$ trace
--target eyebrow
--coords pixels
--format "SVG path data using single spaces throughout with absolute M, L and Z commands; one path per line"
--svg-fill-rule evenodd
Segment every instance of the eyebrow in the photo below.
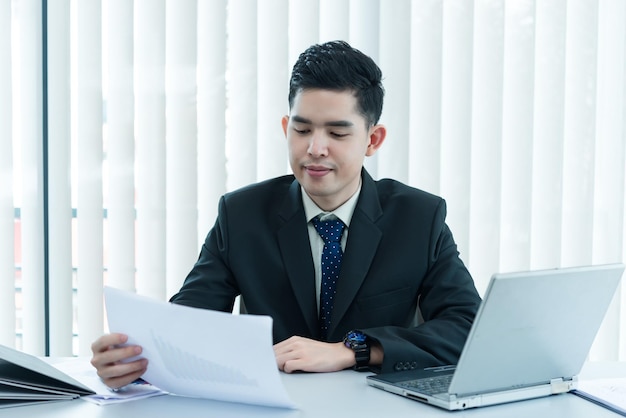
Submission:
M 329 121 L 325 123 L 324 122 L 324 126 L 337 127 L 351 127 L 355 125 L 351 122 L 346 120 L 339 120 L 335 121 Z M 292 115 L 294 116 L 291 116 L 292 121 L 299 123 L 308 124 L 313 124 L 311 120 L 302 117 L 297 115 Z

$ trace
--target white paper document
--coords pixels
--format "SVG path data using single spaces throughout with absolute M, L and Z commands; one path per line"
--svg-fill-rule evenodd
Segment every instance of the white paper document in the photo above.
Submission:
M 104 291 L 110 332 L 120 332 L 129 336 L 128 344 L 136 344 L 143 347 L 142 356 L 149 360 L 147 372 L 141 377 L 156 387 L 176 395 L 277 407 L 295 408 L 281 381 L 273 350 L 271 316 L 240 315 L 188 307 L 155 300 L 117 289 L 106 287 Z

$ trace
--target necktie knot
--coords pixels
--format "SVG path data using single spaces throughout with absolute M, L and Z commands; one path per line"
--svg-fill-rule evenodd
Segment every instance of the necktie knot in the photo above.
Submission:
M 345 225 L 340 219 L 320 220 L 318 216 L 312 220 L 314 226 L 316 230 L 323 240 L 325 244 L 336 243 L 340 242 L 340 241 Z

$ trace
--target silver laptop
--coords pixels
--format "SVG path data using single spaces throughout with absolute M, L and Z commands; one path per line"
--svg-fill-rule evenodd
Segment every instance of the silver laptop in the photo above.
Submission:
M 624 271 L 623 263 L 516 273 L 496 274 L 492 277 L 457 365 L 367 376 L 367 382 L 371 386 L 446 409 L 455 410 L 484 406 L 540 397 L 570 391 L 576 388 L 578 376 Z

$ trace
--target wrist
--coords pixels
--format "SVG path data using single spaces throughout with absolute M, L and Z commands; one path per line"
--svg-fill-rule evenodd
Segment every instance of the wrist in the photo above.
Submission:
M 352 369 L 355 364 L 355 357 L 354 352 L 351 348 L 347 347 L 343 341 L 339 341 L 341 342 L 335 343 L 340 347 L 339 349 L 341 353 L 337 358 L 339 362 L 339 370 Z
M 370 338 L 370 366 L 378 366 L 382 365 L 384 357 L 384 352 L 382 347 L 378 341 Z

